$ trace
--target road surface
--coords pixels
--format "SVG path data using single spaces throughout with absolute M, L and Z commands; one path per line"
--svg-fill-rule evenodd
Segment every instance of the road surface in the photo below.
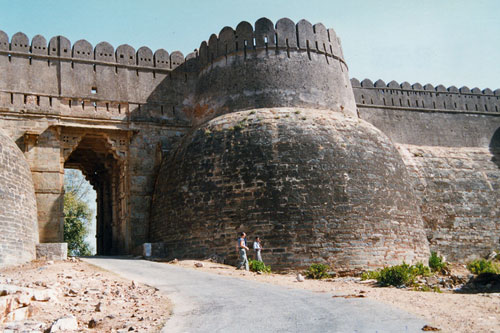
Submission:
M 95 257 L 82 259 L 87 262 L 118 274 L 124 277 L 156 287 L 166 294 L 174 304 L 173 316 L 168 320 L 162 332 L 174 333 L 181 332 L 245 332 L 309 332 L 421 332 L 422 327 L 426 324 L 425 320 L 373 300 L 334 298 L 329 294 L 294 289 L 203 272 L 168 264 L 136 259 Z

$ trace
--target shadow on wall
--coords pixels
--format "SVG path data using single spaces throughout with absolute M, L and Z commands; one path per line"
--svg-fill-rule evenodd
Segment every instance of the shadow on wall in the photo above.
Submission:
M 490 142 L 489 147 L 491 154 L 493 155 L 492 160 L 500 169 L 500 126 L 495 132 Z

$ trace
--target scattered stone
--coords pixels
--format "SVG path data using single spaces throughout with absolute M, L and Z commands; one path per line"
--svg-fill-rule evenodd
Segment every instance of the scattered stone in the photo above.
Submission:
M 97 327 L 97 321 L 96 323 L 95 319 L 91 319 L 88 324 L 88 328 L 92 329 Z
M 435 327 L 433 327 L 429 325 L 424 325 L 422 329 L 422 331 L 440 331 L 440 329 Z
M 97 312 L 101 312 L 103 307 L 102 308 L 102 304 L 100 301 L 95 307 L 95 311 Z
M 350 294 L 348 295 L 333 295 L 332 298 L 340 298 L 338 297 L 347 298 L 345 299 L 350 298 L 362 298 L 367 296 L 363 294 Z
M 299 272 L 296 277 L 296 280 L 299 282 L 304 282 L 305 279 L 304 278 Z
M 204 266 L 203 263 L 197 262 L 193 265 L 196 265 L 194 266 L 200 268 Z
M 50 329 L 50 333 L 55 332 L 63 332 L 74 331 L 78 329 L 78 324 L 76 318 L 72 315 L 67 315 L 69 316 L 62 317 L 56 320 L 52 325 Z
M 489 260 L 493 260 L 497 257 L 498 253 L 494 251 L 493 251 L 488 255 L 487 259 Z

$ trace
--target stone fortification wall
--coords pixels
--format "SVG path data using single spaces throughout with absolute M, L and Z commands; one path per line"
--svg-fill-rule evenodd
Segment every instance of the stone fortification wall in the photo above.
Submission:
M 452 260 L 466 260 L 498 250 L 500 243 L 499 233 L 500 179 L 499 135 L 500 131 L 500 88 L 494 91 L 474 89 L 437 86 L 415 84 L 411 86 L 407 83 L 399 84 L 393 81 L 387 84 L 380 80 L 374 84 L 368 80 L 360 81 L 351 79 L 360 117 L 374 125 L 396 142 L 413 179 L 413 186 L 420 200 L 420 208 L 431 249 L 442 253 Z
M 500 88 L 493 92 L 489 89 L 480 90 L 476 88 L 471 90 L 466 87 L 459 88 L 427 85 L 403 83 L 399 84 L 393 81 L 386 85 L 381 79 L 373 83 L 367 78 L 360 83 L 357 79 L 351 79 L 357 105 L 359 117 L 373 124 L 380 129 L 394 141 L 400 143 L 415 145 L 458 147 L 488 147 L 495 132 L 500 126 Z
M 235 245 L 238 232 L 247 231 L 250 242 L 257 234 L 264 240 L 264 260 L 276 269 L 303 268 L 314 262 L 332 263 L 337 271 L 358 270 L 427 259 L 428 246 L 410 179 L 399 154 L 389 140 L 378 130 L 366 122 L 331 111 L 296 108 L 278 108 L 236 112 L 220 116 L 203 125 L 182 140 L 182 145 L 161 165 L 152 204 L 151 241 L 165 242 L 169 258 L 203 258 L 214 254 L 231 263 L 236 259 Z
M 196 54 L 190 54 L 185 58 L 180 51 L 169 53 L 161 48 L 153 53 L 148 47 L 142 47 L 136 51 L 130 45 L 121 45 L 114 49 L 108 42 L 102 42 L 94 47 L 86 40 L 79 40 L 72 45 L 68 39 L 62 36 L 52 37 L 48 43 L 44 37 L 39 35 L 33 37 L 31 43 L 26 35 L 19 32 L 10 38 L 0 30 L 0 67 L 2 71 L 0 78 L 0 107 L 16 110 L 22 108 L 32 113 L 55 114 L 81 118 L 148 121 L 171 124 L 178 122 L 182 115 L 180 103 L 187 87 L 196 70 L 195 61 L 190 61 Z M 167 92 L 162 90 L 166 84 L 173 87 Z
M 497 251 L 500 245 L 500 145 L 495 148 L 465 147 L 437 147 L 406 145 L 400 145 L 400 151 L 413 179 L 413 186 L 417 195 L 420 199 L 421 212 L 431 249 L 443 254 L 450 260 L 466 261 L 479 257 L 484 257 L 493 251 Z
M 256 21 L 254 28 L 249 22 L 242 22 L 234 29 L 225 26 L 218 35 L 213 34 L 208 41 L 201 44 L 199 51 L 200 72 L 196 84 L 193 99 L 193 108 L 189 110 L 199 123 L 225 113 L 243 109 L 266 107 L 295 106 L 333 109 L 355 115 L 355 108 L 352 90 L 349 83 L 347 66 L 343 58 L 340 42 L 333 29 L 327 29 L 320 23 L 314 25 L 303 19 L 296 24 L 287 18 L 280 19 L 274 24 L 265 17 Z
M 0 205 L 0 267 L 23 263 L 35 259 L 35 246 L 38 242 L 37 212 L 33 182 L 29 166 L 22 153 L 13 141 L 0 129 L 0 192 L 1 196 Z

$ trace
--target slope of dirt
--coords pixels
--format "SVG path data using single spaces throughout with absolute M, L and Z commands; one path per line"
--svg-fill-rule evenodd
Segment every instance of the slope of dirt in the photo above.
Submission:
M 48 332 L 55 321 L 60 318 L 73 316 L 76 320 L 77 331 L 106 332 L 152 332 L 159 331 L 171 313 L 171 305 L 168 299 L 154 288 L 123 279 L 116 275 L 76 259 L 65 261 L 36 261 L 20 266 L 3 269 L 0 273 L 0 331 L 25 332 Z

